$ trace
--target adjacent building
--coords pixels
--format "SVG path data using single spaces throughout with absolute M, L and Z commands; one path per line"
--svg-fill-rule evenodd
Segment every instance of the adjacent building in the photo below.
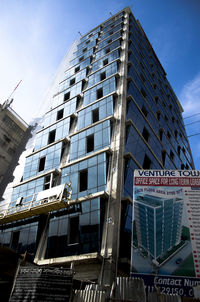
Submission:
M 139 22 L 134 17 L 130 9 L 125 8 L 83 36 L 74 44 L 73 49 L 68 56 L 64 71 L 56 92 L 49 101 L 49 109 L 46 113 L 35 138 L 34 149 L 27 155 L 23 177 L 13 188 L 12 198 L 8 209 L 1 213 L 1 226 L 0 241 L 3 246 L 7 246 L 21 253 L 27 252 L 32 255 L 33 261 L 39 265 L 54 265 L 69 266 L 73 261 L 76 274 L 75 279 L 83 281 L 95 281 L 101 284 L 110 284 L 115 276 L 129 274 L 130 270 L 132 206 L 133 198 L 133 169 L 189 169 L 194 168 L 189 145 L 182 118 L 182 108 L 167 79 L 166 74 L 144 32 Z
M 28 126 L 26 122 L 9 106 L 9 102 L 8 101 L 1 105 L 0 103 L 0 200 L 2 199 L 2 195 L 5 189 L 7 184 L 11 181 L 13 177 L 12 174 L 18 161 L 20 154 L 22 151 L 24 146 L 24 142 L 27 135 Z

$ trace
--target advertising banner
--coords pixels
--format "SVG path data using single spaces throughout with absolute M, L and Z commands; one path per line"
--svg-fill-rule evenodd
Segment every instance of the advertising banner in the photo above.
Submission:
M 143 278 L 146 286 L 149 291 L 155 290 L 155 286 L 160 288 L 162 293 L 174 294 L 191 297 L 193 296 L 193 286 L 200 285 L 200 171 L 194 170 L 135 170 L 134 175 L 133 206 L 133 223 L 131 261 L 131 275 L 137 277 Z

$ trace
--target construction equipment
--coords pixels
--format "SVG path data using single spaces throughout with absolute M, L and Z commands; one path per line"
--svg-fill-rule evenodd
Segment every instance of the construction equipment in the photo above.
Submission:
M 2 108 L 3 109 L 7 109 L 12 104 L 13 100 L 13 98 L 11 98 L 14 93 L 22 81 L 21 79 L 10 95 L 7 100 L 3 103 Z

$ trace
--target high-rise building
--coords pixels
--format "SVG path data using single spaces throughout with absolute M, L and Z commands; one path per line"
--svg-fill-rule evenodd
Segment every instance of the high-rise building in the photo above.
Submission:
M 163 198 L 156 196 L 152 196 L 147 194 L 142 196 L 138 196 L 134 202 L 135 218 L 138 243 L 139 247 L 141 247 L 154 259 L 156 259 L 164 254 L 175 246 L 179 244 L 181 240 L 182 223 L 183 203 L 183 199 L 177 198 Z
M 27 155 L 23 177 L 13 188 L 12 198 L 7 210 L 1 213 L 1 244 L 22 253 L 27 251 L 38 265 L 59 265 L 66 266 L 73 262 L 76 274 L 75 279 L 85 281 L 97 281 L 101 284 L 110 284 L 115 276 L 129 274 L 130 267 L 133 189 L 133 169 L 190 169 L 194 167 L 190 150 L 182 118 L 182 108 L 167 79 L 166 74 L 144 32 L 140 24 L 134 17 L 130 9 L 125 8 L 80 38 L 74 45 L 63 66 L 64 71 L 56 93 L 52 96 L 52 100 L 36 135 L 34 149 Z

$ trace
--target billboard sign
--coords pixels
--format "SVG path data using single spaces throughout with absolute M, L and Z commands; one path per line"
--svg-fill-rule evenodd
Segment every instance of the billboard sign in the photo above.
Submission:
M 132 239 L 131 262 L 131 271 L 132 276 L 141 276 L 144 280 L 148 290 L 153 290 L 154 286 L 161 287 L 164 293 L 177 293 L 183 296 L 193 296 L 193 286 L 200 284 L 200 171 L 194 170 L 135 170 L 134 175 L 133 206 L 133 228 Z

